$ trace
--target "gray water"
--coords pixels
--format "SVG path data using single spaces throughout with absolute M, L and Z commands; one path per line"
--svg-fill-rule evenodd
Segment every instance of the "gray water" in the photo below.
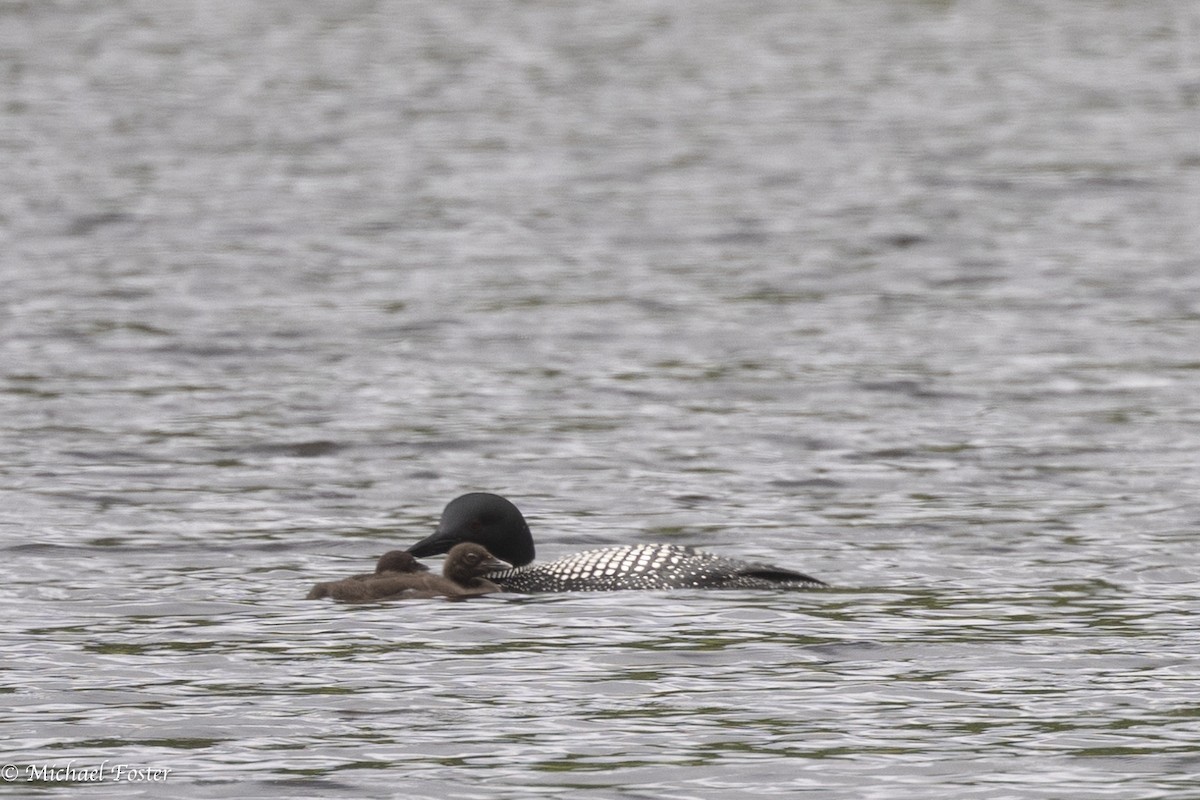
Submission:
M 1200 798 L 1200 549 L 1195 545 L 1200 409 L 1200 10 L 1186 2 L 466 2 L 435 3 L 7 2 L 0 5 L 0 484 L 2 761 L 9 791 L 26 796 L 532 798 Z M 543 559 L 607 543 L 679 542 L 804 570 L 835 585 L 821 592 L 676 592 L 517 596 L 350 607 L 301 600 L 312 582 L 367 569 L 379 553 L 426 536 L 447 500 L 472 489 L 505 493 L 528 514 Z

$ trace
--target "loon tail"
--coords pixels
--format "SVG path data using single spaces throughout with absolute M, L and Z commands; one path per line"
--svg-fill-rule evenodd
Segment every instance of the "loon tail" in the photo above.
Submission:
M 803 584 L 815 586 L 828 586 L 828 584 L 811 576 L 791 570 L 768 565 L 754 564 L 749 564 L 737 570 L 737 575 L 785 584 Z

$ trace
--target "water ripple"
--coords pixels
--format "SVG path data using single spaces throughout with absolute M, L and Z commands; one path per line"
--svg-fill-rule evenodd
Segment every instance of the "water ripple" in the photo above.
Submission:
M 1198 762 L 1196 476 L 1199 364 L 1195 13 L 1187 4 L 1003 4 L 761 3 L 450 3 L 224 4 L 221 13 L 179 13 L 184 4 L 0 3 L 6 87 L 0 208 L 0 554 L 4 563 L 0 726 L 11 765 L 169 767 L 170 780 L 89 785 L 89 793 L 126 797 L 699 798 L 1145 798 L 1194 796 Z M 543 559 L 606 543 L 679 542 L 804 570 L 835 585 L 824 591 L 511 596 L 353 607 L 301 600 L 314 581 L 362 570 L 383 552 L 427 536 L 446 500 L 471 489 L 510 494 L 528 514 Z M 74 796 L 83 781 L 40 779 L 27 792 Z

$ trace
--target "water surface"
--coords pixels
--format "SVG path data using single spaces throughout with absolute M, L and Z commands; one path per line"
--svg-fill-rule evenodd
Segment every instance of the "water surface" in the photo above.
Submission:
M 0 11 L 3 118 L 0 146 L 0 542 L 5 572 L 1 728 L 16 793 L 77 796 L 85 779 L 28 781 L 30 769 L 107 768 L 88 793 L 123 797 L 706 798 L 1137 798 L 1189 796 L 1200 773 L 1200 636 L 1196 632 L 1200 338 L 1200 17 L 1185 4 L 927 3 L 359 3 L 272 6 L 174 3 L 6 4 Z M 469 490 L 503 492 L 527 512 L 543 559 L 602 544 L 668 540 L 794 567 L 834 583 L 829 591 L 559 595 L 350 607 L 301 600 L 312 582 L 364 570 L 383 551 L 426 536 L 446 501 Z M 164 780 L 114 781 L 115 766 L 169 770 Z

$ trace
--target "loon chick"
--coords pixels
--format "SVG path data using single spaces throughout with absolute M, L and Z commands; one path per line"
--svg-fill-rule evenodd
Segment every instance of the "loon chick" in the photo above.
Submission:
M 486 493 L 469 493 L 450 502 L 444 510 L 436 532 L 407 549 L 417 558 L 442 553 L 462 542 L 476 542 L 512 564 L 514 568 L 488 574 L 487 578 L 506 591 L 525 592 L 599 591 L 629 589 L 718 588 L 813 588 L 827 585 L 818 579 L 788 569 L 733 559 L 679 545 L 651 544 L 606 547 L 582 552 L 546 563 L 531 565 L 536 552 L 528 524 L 516 506 L 502 496 Z
M 426 566 L 417 562 L 412 554 L 402 551 L 391 551 L 379 559 L 376 573 L 358 575 L 338 581 L 317 584 L 309 593 L 308 599 L 330 598 L 343 603 L 360 603 L 398 599 L 440 597 L 464 597 L 501 591 L 497 585 L 483 578 L 485 574 L 511 566 L 495 558 L 482 546 L 466 542 L 451 549 L 443 566 L 443 576 L 429 574 Z
M 414 586 L 405 593 L 405 597 L 429 597 L 444 596 L 454 598 L 473 596 L 502 591 L 501 587 L 483 576 L 508 569 L 511 565 L 492 556 L 484 546 L 475 543 L 465 542 L 456 545 L 450 549 L 443 565 L 443 572 L 441 576 L 426 574 L 407 576 Z
M 417 575 L 428 570 L 427 566 L 417 561 L 415 556 L 408 552 L 399 550 L 391 550 L 380 557 L 377 563 L 375 572 L 356 575 L 341 580 L 318 583 L 309 592 L 306 599 L 319 599 L 327 597 L 343 602 L 366 602 L 396 593 L 396 579 L 400 576 L 411 574 Z

